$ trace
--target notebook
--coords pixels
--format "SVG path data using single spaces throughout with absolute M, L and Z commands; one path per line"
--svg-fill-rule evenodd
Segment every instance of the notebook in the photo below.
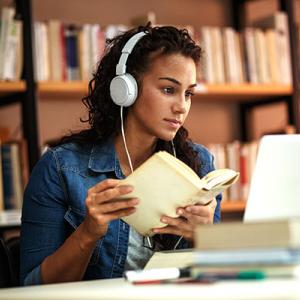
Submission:
M 244 222 L 252 221 L 276 219 L 284 219 L 296 217 L 300 217 L 300 134 L 292 135 L 272 135 L 264 136 L 260 141 L 256 163 L 250 187 L 249 195 L 244 216 Z

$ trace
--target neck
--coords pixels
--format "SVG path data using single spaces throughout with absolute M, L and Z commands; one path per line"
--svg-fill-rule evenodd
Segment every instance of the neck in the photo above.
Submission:
M 125 131 L 126 142 L 128 151 L 131 159 L 132 165 L 134 170 L 149 158 L 153 154 L 155 147 L 156 142 L 155 138 L 146 140 L 146 139 L 136 136 L 132 136 Z M 115 147 L 117 155 L 118 156 L 121 168 L 124 175 L 127 176 L 131 173 L 131 171 L 123 140 L 122 135 L 118 134 L 115 139 Z

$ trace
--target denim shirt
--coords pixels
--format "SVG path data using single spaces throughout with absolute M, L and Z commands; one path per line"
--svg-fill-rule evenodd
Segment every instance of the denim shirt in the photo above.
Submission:
M 44 259 L 56 251 L 84 220 L 86 211 L 85 204 L 88 189 L 108 178 L 124 179 L 112 139 L 102 144 L 81 146 L 76 144 L 65 144 L 49 150 L 44 154 L 33 170 L 28 184 L 25 190 L 22 212 L 21 241 L 21 257 L 20 276 L 21 284 L 25 285 L 42 284 L 40 266 Z M 129 231 L 129 225 L 121 220 L 115 220 L 109 223 L 108 230 L 105 236 L 97 242 L 84 276 L 84 280 L 122 277 L 127 254 Z M 201 166 L 199 176 L 203 176 L 214 169 L 213 158 L 206 148 L 200 145 L 194 144 L 194 148 L 198 153 Z M 220 208 L 221 194 L 217 198 L 217 205 L 214 217 L 214 223 L 220 222 Z M 188 241 L 182 239 L 178 247 L 182 249 L 189 247 Z

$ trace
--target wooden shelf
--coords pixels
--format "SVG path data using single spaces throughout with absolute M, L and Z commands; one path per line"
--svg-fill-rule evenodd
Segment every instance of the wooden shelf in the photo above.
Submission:
M 221 210 L 223 213 L 226 212 L 243 212 L 245 210 L 246 202 L 246 201 L 241 200 L 239 201 L 226 201 L 222 202 L 221 200 Z
M 88 89 L 88 82 L 86 81 L 73 81 L 65 82 L 53 81 L 50 81 L 46 82 L 39 82 L 38 85 L 38 91 L 41 96 L 74 96 L 83 95 L 87 93 Z
M 21 92 L 25 91 L 26 86 L 24 81 L 12 82 L 0 81 L 0 95 L 2 96 L 9 93 L 16 92 Z
M 231 101 L 256 101 L 268 98 L 291 95 L 293 91 L 292 86 L 288 85 L 276 84 L 250 84 L 246 83 L 244 84 L 199 84 L 196 94 L 194 99 L 198 101 L 216 100 L 218 101 L 222 100 Z
M 214 101 L 212 100 L 221 101 L 247 101 L 258 100 L 281 96 L 292 95 L 292 88 L 290 85 L 258 84 L 226 84 L 222 85 L 218 84 L 199 84 L 199 87 L 194 98 L 195 101 Z M 86 95 L 88 88 L 88 81 L 60 82 L 50 81 L 48 82 L 38 82 L 38 91 L 43 96 L 65 96 Z

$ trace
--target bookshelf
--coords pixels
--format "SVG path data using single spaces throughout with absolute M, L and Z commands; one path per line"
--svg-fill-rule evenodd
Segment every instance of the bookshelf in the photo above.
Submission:
M 16 8 L 24 23 L 24 52 L 25 62 L 22 82 L 0 82 L 0 105 L 4 106 L 17 101 L 22 104 L 23 135 L 28 140 L 30 169 L 34 166 L 39 157 L 39 130 L 37 106 L 37 101 L 45 99 L 58 102 L 62 99 L 74 100 L 78 103 L 87 91 L 88 83 L 84 81 L 58 82 L 51 81 L 47 82 L 35 82 L 32 57 L 33 51 L 33 24 L 32 11 L 42 4 L 37 2 L 32 10 L 32 0 L 15 0 Z M 193 100 L 195 104 L 217 102 L 227 105 L 237 104 L 240 118 L 238 122 L 240 140 L 248 141 L 248 133 L 247 115 L 253 107 L 279 101 L 286 101 L 288 108 L 289 123 L 295 125 L 297 132 L 300 132 L 300 95 L 299 72 L 297 68 L 297 45 L 294 27 L 295 21 L 293 13 L 294 7 L 294 0 L 278 1 L 281 9 L 287 13 L 289 18 L 291 51 L 293 85 L 273 84 L 201 84 Z M 245 3 L 251 0 L 237 1 L 232 0 L 223 5 L 228 19 L 223 23 L 231 23 L 235 29 L 241 29 L 245 22 Z M 110 22 L 124 22 L 124 15 L 116 14 L 117 19 L 109 18 L 109 13 L 100 17 L 91 10 L 89 11 L 91 22 L 103 22 L 105 26 Z M 244 211 L 245 202 L 240 201 L 232 203 L 223 203 L 222 212 Z M 78 18 L 80 0 L 75 0 L 76 4 L 70 8 L 70 13 Z M 179 14 L 170 14 L 169 18 L 182 19 L 187 25 L 189 18 Z M 63 11 L 70 2 L 61 4 L 64 9 L 57 12 L 56 18 L 63 18 Z M 157 10 L 162 5 L 158 0 L 152 3 Z M 52 1 L 48 0 L 44 10 L 46 15 L 49 5 Z M 212 9 L 213 1 L 207 1 L 208 8 Z M 72 17 L 64 20 L 68 23 L 73 22 Z M 135 8 L 131 15 L 135 15 L 139 8 Z M 41 14 L 40 19 L 47 19 L 45 15 Z M 202 22 L 207 23 L 209 19 L 204 18 Z M 191 13 L 196 21 L 195 12 Z M 96 5 L 96 1 L 92 1 L 91 5 Z M 216 19 L 219 11 L 213 15 Z M 163 4 L 162 10 L 167 5 Z M 169 19 L 165 22 L 176 20 Z M 86 18 L 85 23 L 90 21 Z
M 40 155 L 39 147 L 38 134 L 37 112 L 36 103 L 37 100 L 35 87 L 33 65 L 32 34 L 32 25 L 31 4 L 31 0 L 16 0 L 14 1 L 16 13 L 23 23 L 22 29 L 23 29 L 23 52 L 23 65 L 22 80 L 18 82 L 0 82 L 0 107 L 17 103 L 21 104 L 21 119 L 23 136 L 28 142 L 28 155 L 29 167 L 31 171 Z
M 88 86 L 88 82 L 86 81 L 74 81 L 64 82 L 54 81 L 50 81 L 48 82 L 39 82 L 37 86 L 37 89 L 39 94 L 42 98 L 50 96 L 55 97 L 68 96 L 76 96 L 80 102 L 80 96 L 81 96 L 87 92 Z
M 264 99 L 289 95 L 293 94 L 293 90 L 290 85 L 268 84 L 250 84 L 247 83 L 243 84 L 200 84 L 200 87 L 195 96 L 196 100 L 200 99 L 207 100 L 227 100 L 231 101 L 238 102 L 259 101 Z
M 276 2 L 279 9 L 287 14 L 288 18 L 290 49 L 292 79 L 291 93 L 284 94 L 284 100 L 288 107 L 288 113 L 289 123 L 294 125 L 297 133 L 300 133 L 300 91 L 299 87 L 300 77 L 300 72 L 298 62 L 298 55 L 299 51 L 297 42 L 296 23 L 296 17 L 295 13 L 296 5 L 295 0 L 277 0 Z M 231 1 L 232 9 L 232 18 L 234 29 L 241 29 L 247 25 L 246 8 L 246 4 L 254 1 L 247 0 Z M 242 132 L 241 138 L 244 142 L 248 139 L 247 130 L 248 126 L 247 121 L 247 114 L 256 104 L 261 105 L 258 100 L 258 103 L 253 102 L 240 105 L 240 120 Z M 274 95 L 273 100 L 271 96 L 264 104 L 272 103 L 280 101 L 280 97 Z
M 20 81 L 18 82 L 0 82 L 0 94 L 1 96 L 6 95 L 10 93 L 17 92 L 24 92 L 26 89 L 26 85 L 24 81 Z
M 193 100 L 196 101 L 228 101 L 237 102 L 260 101 L 271 98 L 288 96 L 292 95 L 293 91 L 292 86 L 288 85 L 272 84 L 247 84 L 249 83 L 241 84 L 206 84 L 200 83 Z M 56 96 L 77 95 L 79 96 L 87 92 L 88 82 L 86 81 L 69 81 L 67 82 L 51 81 L 39 82 L 37 86 L 38 93 L 42 96 Z
M 224 213 L 229 213 L 236 212 L 243 213 L 244 209 L 245 211 L 246 202 L 244 200 L 240 200 L 238 201 L 225 201 L 222 203 L 221 204 L 221 212 Z

